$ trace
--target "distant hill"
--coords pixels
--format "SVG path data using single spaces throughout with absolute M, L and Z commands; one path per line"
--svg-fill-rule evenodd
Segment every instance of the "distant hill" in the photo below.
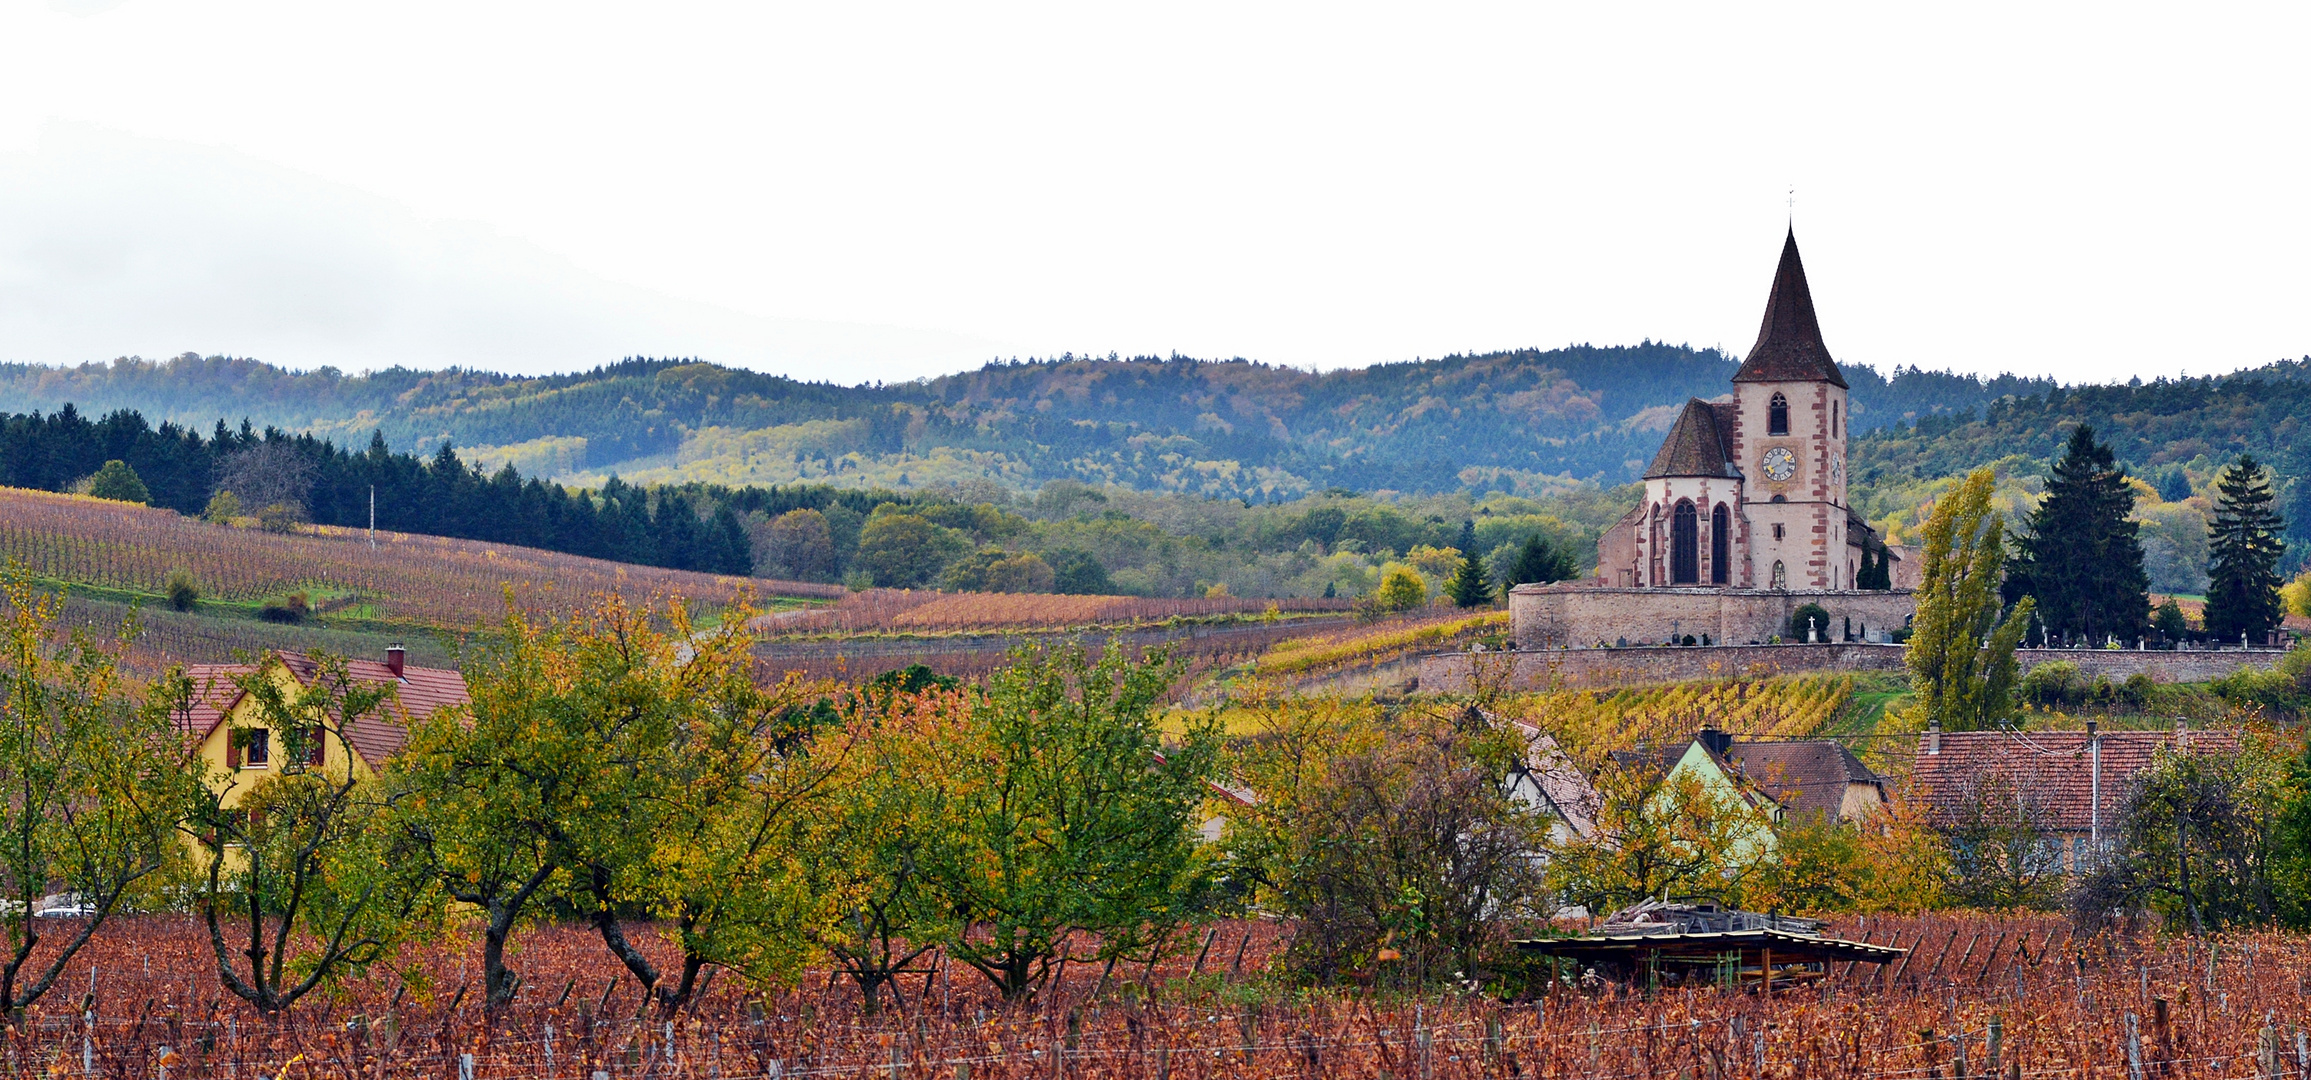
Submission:
M 1718 351 L 1647 342 L 1626 348 L 1581 346 L 1423 360 L 1317 373 L 1240 360 L 1075 358 L 1003 363 L 929 381 L 852 387 L 804 382 L 692 361 L 633 359 L 581 373 L 530 378 L 471 371 L 291 372 L 253 360 L 189 355 L 158 363 L 131 359 L 66 369 L 0 364 L 0 395 L 16 412 L 74 405 L 86 416 L 124 408 L 205 431 L 220 420 L 276 426 L 360 447 L 377 430 L 396 448 L 425 454 L 447 440 L 471 460 L 586 483 L 617 473 L 637 482 L 701 481 L 735 486 L 817 480 L 849 486 L 905 486 L 984 479 L 1023 488 L 1061 477 L 1144 489 L 1265 500 L 1336 488 L 1421 492 L 1498 490 L 1537 493 L 1571 480 L 1619 483 L 1635 478 L 1685 398 L 1724 394 L 1737 360 Z M 1849 367 L 1857 429 L 1983 407 L 2005 396 L 2046 393 L 2055 383 L 2004 376 L 1993 380 L 1905 369 L 1888 376 Z

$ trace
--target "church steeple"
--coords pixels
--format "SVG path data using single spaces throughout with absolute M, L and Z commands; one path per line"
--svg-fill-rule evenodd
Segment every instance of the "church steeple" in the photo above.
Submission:
M 1823 342 L 1809 289 L 1792 229 L 1786 238 L 1758 340 L 1734 377 L 1733 382 L 1823 381 L 1844 389 L 1848 386 Z

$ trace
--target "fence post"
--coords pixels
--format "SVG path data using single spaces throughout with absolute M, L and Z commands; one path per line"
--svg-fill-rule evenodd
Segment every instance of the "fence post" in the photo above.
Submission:
M 1987 1022 L 1986 1053 L 1986 1066 L 1985 1075 L 1995 1077 L 2001 1073 L 2002 1038 L 2003 1030 L 2001 1017 L 1994 1014 Z
M 461 1053 L 458 1060 L 459 1080 L 475 1080 L 475 1057 L 471 1052 Z
M 2137 1016 L 2130 1012 L 2125 1015 L 2126 1036 L 2125 1041 L 2125 1050 L 2129 1080 L 2144 1080 L 2144 1076 Z

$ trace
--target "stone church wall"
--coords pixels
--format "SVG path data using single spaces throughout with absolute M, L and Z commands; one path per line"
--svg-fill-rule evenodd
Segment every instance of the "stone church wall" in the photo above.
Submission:
M 1439 654 L 1422 658 L 1418 685 L 1423 692 L 1468 693 L 1474 679 L 1513 690 L 1602 687 L 1745 678 L 1817 672 L 1904 672 L 1903 645 L 1853 644 L 1701 647 L 1651 647 Z M 2161 682 L 2205 682 L 2242 668 L 2271 666 L 2286 654 L 2284 650 L 2270 649 L 2177 652 L 2080 649 L 2020 649 L 2016 656 L 2023 671 L 2057 660 L 2077 664 L 2087 677 L 2103 676 L 2117 682 L 2139 672 Z
M 1517 586 L 1509 595 L 1513 640 L 1530 649 L 1558 647 L 1588 648 L 1603 644 L 1659 645 L 1675 638 L 1707 636 L 1711 644 L 1759 644 L 1786 633 L 1791 615 L 1806 602 L 1820 605 L 1831 616 L 1823 635 L 1827 641 L 1842 638 L 1850 618 L 1855 633 L 1881 634 L 1901 627 L 1915 609 L 1911 592 L 1856 590 L 1812 592 L 1710 588 L 1626 588 L 1562 584 Z

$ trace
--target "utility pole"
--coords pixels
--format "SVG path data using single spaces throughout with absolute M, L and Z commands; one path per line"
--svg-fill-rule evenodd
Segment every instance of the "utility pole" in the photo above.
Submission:
M 375 487 L 371 484 L 369 494 L 369 521 L 368 540 L 369 546 L 373 551 L 376 546 L 375 542 L 376 512 Z
M 2100 839 L 2099 819 L 2100 803 L 2100 745 L 2098 721 L 2090 719 L 2087 726 L 2090 755 L 2090 846 L 2092 858 L 2099 864 L 2102 850 Z

